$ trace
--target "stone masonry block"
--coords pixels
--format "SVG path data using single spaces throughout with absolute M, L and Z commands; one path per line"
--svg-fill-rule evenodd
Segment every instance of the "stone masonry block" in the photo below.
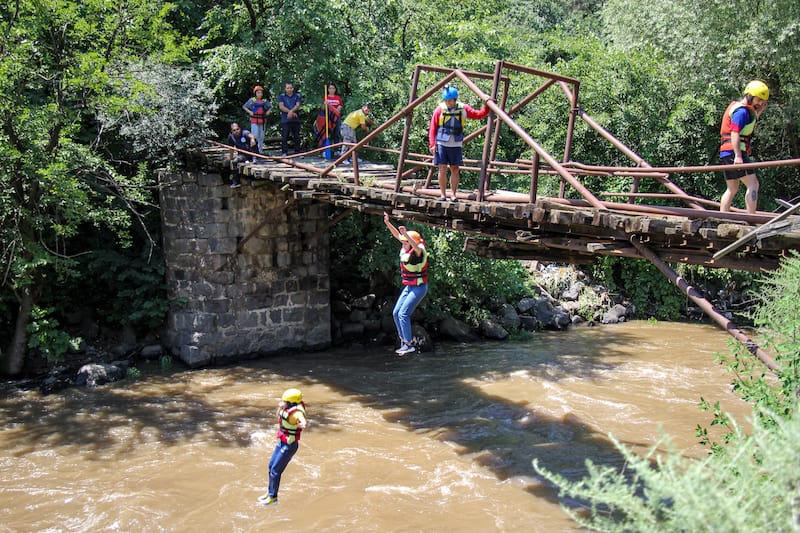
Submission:
M 200 186 L 204 187 L 208 187 L 216 189 L 222 185 L 222 179 L 220 174 L 216 173 L 200 173 L 197 177 L 197 181 Z
M 215 238 L 213 239 L 209 239 L 209 253 L 214 254 L 236 254 L 237 242 L 235 238 Z
M 209 353 L 196 346 L 186 345 L 180 346 L 178 355 L 182 362 L 183 362 L 191 368 L 196 368 L 207 365 L 211 362 L 211 357 Z

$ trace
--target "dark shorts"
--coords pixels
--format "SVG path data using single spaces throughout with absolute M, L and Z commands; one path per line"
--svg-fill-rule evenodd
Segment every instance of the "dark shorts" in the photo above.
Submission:
M 741 169 L 739 170 L 723 171 L 724 178 L 727 180 L 737 180 L 747 175 L 756 173 L 754 169 L 745 170 Z M 719 158 L 722 165 L 725 164 L 730 165 L 734 164 L 734 155 L 733 154 Z M 743 153 L 743 163 L 749 163 L 751 162 L 747 155 Z
M 434 165 L 460 166 L 463 164 L 462 155 L 463 150 L 461 146 L 455 147 L 450 147 L 437 144 L 437 149 L 434 155 Z

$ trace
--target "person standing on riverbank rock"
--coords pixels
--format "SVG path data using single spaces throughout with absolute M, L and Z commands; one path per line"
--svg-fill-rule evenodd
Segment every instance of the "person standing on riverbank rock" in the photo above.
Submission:
M 393 317 L 401 343 L 400 347 L 395 351 L 399 356 L 414 352 L 416 350 L 412 343 L 411 316 L 428 291 L 427 275 L 428 265 L 428 254 L 424 241 L 419 233 L 415 231 L 407 231 L 404 226 L 396 228 L 391 224 L 388 213 L 384 213 L 384 222 L 394 237 L 401 242 L 400 263 L 403 289 L 397 300 L 393 310 Z
M 276 505 L 278 501 L 278 493 L 282 474 L 298 449 L 301 432 L 306 428 L 308 423 L 301 391 L 297 389 L 292 388 L 285 390 L 277 407 L 276 414 L 278 418 L 279 427 L 277 435 L 278 441 L 270 460 L 269 467 L 269 484 L 268 491 L 258 498 L 258 502 L 263 506 Z

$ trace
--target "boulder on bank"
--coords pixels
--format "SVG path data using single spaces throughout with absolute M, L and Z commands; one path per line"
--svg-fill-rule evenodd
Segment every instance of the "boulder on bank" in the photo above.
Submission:
M 412 341 L 417 351 L 422 353 L 429 352 L 434 350 L 434 344 L 432 338 L 424 327 L 418 324 L 412 324 Z
M 120 380 L 126 377 L 129 364 L 127 361 L 115 361 L 111 363 L 93 364 L 87 364 L 81 367 L 77 374 L 75 384 L 81 386 L 92 388 L 112 382 Z
M 610 310 L 604 313 L 601 322 L 604 324 L 614 324 L 626 321 L 627 312 L 627 308 L 620 304 L 615 304 Z
M 479 338 L 466 323 L 451 316 L 446 316 L 439 324 L 439 332 L 441 336 L 451 339 L 457 342 L 473 342 L 479 339 Z
M 489 318 L 490 319 L 484 319 L 480 321 L 479 329 L 481 334 L 485 337 L 490 339 L 505 340 L 509 335 L 509 333 L 500 323 L 493 319 Z

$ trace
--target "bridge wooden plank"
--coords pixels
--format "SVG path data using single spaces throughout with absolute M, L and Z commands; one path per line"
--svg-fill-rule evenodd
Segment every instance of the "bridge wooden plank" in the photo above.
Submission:
M 367 164 L 359 166 L 361 185 L 354 184 L 352 168 L 340 167 L 329 175 L 321 176 L 307 165 L 326 164 L 307 157 L 295 167 L 273 160 L 239 164 L 244 176 L 251 177 L 253 186 L 260 182 L 292 187 L 296 199 L 328 202 L 338 207 L 378 215 L 387 209 L 417 223 L 453 228 L 461 231 L 515 243 L 526 241 L 530 246 L 538 240 L 535 255 L 578 261 L 599 254 L 617 254 L 631 250 L 629 239 L 636 234 L 665 259 L 688 263 L 751 269 L 755 265 L 773 265 L 785 249 L 800 249 L 800 223 L 788 226 L 776 235 L 763 236 L 737 252 L 723 264 L 718 261 L 709 264 L 710 253 L 724 248 L 753 227 L 721 216 L 713 218 L 668 213 L 651 214 L 619 206 L 611 210 L 601 210 L 581 205 L 565 204 L 563 200 L 540 198 L 534 204 L 518 201 L 510 195 L 494 195 L 511 203 L 492 201 L 476 202 L 474 192 L 460 191 L 461 202 L 437 201 L 437 189 L 420 189 L 422 182 L 414 179 L 403 180 L 401 192 L 394 192 L 394 168 L 386 164 L 379 168 Z M 227 148 L 216 148 L 202 152 L 206 164 L 218 168 L 226 167 Z M 553 239 L 560 239 L 568 244 L 568 250 L 556 250 L 558 241 Z M 521 254 L 512 247 L 508 253 Z M 503 248 L 495 245 L 495 251 Z

